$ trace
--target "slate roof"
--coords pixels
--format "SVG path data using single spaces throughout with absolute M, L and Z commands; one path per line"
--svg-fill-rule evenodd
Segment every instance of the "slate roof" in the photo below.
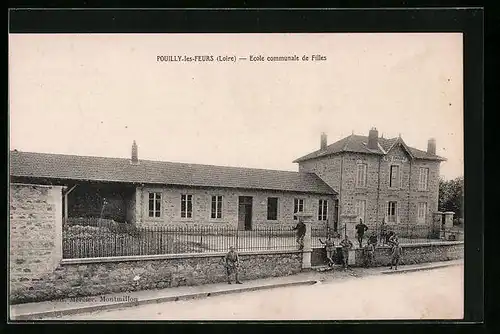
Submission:
M 323 194 L 338 194 L 313 173 L 305 173 L 260 169 L 219 166 L 143 160 L 139 160 L 139 164 L 132 164 L 130 159 L 54 154 L 10 151 L 10 176 L 15 177 L 53 179 L 59 180 L 96 181 L 142 184 L 154 184 L 188 186 L 252 189 L 299 192 Z
M 411 154 L 414 158 L 432 160 L 445 161 L 446 159 L 437 155 L 432 155 L 424 151 L 411 147 L 407 146 L 401 138 L 379 138 L 379 147 L 374 150 L 367 148 L 368 137 L 353 134 L 342 139 L 334 143 L 329 145 L 323 150 L 318 150 L 297 159 L 293 162 L 299 162 L 344 152 L 362 153 L 384 155 L 398 142 L 402 144 Z

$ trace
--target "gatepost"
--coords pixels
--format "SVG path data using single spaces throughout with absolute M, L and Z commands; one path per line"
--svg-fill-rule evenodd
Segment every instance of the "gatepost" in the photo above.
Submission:
M 355 241 L 356 237 L 355 227 L 357 223 L 357 215 L 353 214 L 344 214 L 341 216 L 342 226 L 341 235 L 342 239 L 346 234 L 350 241 L 355 245 L 357 245 Z M 355 265 L 355 250 L 354 248 L 349 251 L 348 265 Z
M 443 214 L 445 218 L 444 219 L 444 225 L 446 229 L 450 229 L 453 228 L 453 220 L 454 212 L 448 211 L 449 212 L 444 212 Z
M 438 211 L 433 213 L 433 234 L 435 230 L 439 231 L 439 238 L 443 239 L 444 237 L 444 232 L 443 217 L 443 213 Z
M 302 252 L 302 269 L 310 269 L 311 267 L 312 242 L 311 227 L 312 220 L 313 214 L 302 213 L 297 215 L 298 219 L 304 223 L 306 227 L 306 232 L 304 238 L 304 246 Z

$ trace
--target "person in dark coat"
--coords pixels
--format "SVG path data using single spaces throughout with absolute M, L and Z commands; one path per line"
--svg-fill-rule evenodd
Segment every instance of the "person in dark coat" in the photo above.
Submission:
M 368 229 L 367 225 L 364 224 L 361 218 L 360 221 L 355 227 L 356 231 L 357 239 L 359 243 L 359 247 L 362 248 L 362 243 L 364 236 L 364 234 Z
M 306 226 L 300 219 L 298 223 L 292 230 L 297 230 L 296 241 L 299 246 L 299 250 L 303 250 L 304 246 L 304 239 L 306 231 Z
M 238 277 L 239 257 L 237 252 L 235 251 L 233 246 L 231 246 L 228 253 L 226 254 L 225 259 L 225 264 L 227 276 L 228 284 L 231 284 L 231 275 L 234 274 L 235 278 L 236 284 L 243 284 L 239 281 Z
M 342 246 L 342 256 L 344 270 L 348 268 L 348 266 L 349 250 L 352 249 L 353 245 L 351 241 L 349 240 L 347 235 L 345 235 L 345 237 L 340 243 L 341 248 Z

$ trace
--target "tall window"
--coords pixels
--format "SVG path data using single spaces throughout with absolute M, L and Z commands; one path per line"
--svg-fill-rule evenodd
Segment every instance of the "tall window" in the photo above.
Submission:
M 362 163 L 358 163 L 360 164 L 357 164 L 356 179 L 356 187 L 365 187 L 366 185 L 366 177 L 367 165 Z
M 425 223 L 426 219 L 427 211 L 427 203 L 425 202 L 420 202 L 419 204 L 418 202 L 417 222 L 420 223 Z
M 428 182 L 429 168 L 420 168 L 419 171 L 419 178 L 418 189 L 421 190 L 427 190 L 428 188 Z
M 211 218 L 215 219 L 218 218 L 222 218 L 222 196 L 212 196 L 211 209 Z
M 328 201 L 323 199 L 321 199 L 319 200 L 318 211 L 318 220 L 321 221 L 326 221 L 328 216 Z
M 149 204 L 149 208 L 148 212 L 149 217 L 160 217 L 161 215 L 161 193 L 159 192 L 153 192 L 149 193 L 149 201 L 148 199 Z
M 185 194 L 181 195 L 181 218 L 192 218 L 192 195 L 183 195 Z
M 267 208 L 267 220 L 277 220 L 278 216 L 278 198 L 273 197 L 269 197 L 268 199 Z
M 400 187 L 400 169 L 398 165 L 391 165 L 390 168 L 390 174 L 389 187 L 397 188 Z
M 295 215 L 295 214 L 299 213 L 304 212 L 304 199 L 296 199 L 298 198 L 294 199 L 294 219 L 295 221 L 297 218 Z
M 365 200 L 356 200 L 355 205 L 355 210 L 357 217 L 358 215 L 358 221 L 361 217 L 365 223 L 366 202 Z
M 389 203 L 388 201 L 387 212 L 387 218 L 388 222 L 393 222 L 391 223 L 397 222 L 397 216 L 398 212 L 397 203 L 396 201 L 390 201 Z

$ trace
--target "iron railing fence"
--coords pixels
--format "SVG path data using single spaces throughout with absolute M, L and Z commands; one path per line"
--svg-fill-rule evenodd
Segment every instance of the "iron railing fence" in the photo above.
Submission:
M 391 234 L 395 233 L 402 244 L 412 244 L 426 242 L 441 242 L 444 240 L 463 240 L 463 233 L 457 229 L 447 229 L 437 226 L 403 224 L 405 225 L 383 225 L 379 226 L 375 229 L 379 244 L 386 244 Z M 372 234 L 373 233 L 368 233 L 368 235 Z
M 107 226 L 75 225 L 65 227 L 63 231 L 63 258 L 79 258 L 125 256 L 140 255 L 178 254 L 191 253 L 222 252 L 228 251 L 229 247 L 233 246 L 240 251 L 289 250 L 297 249 L 296 232 L 287 226 L 262 227 L 244 231 L 233 227 L 217 226 L 153 226 L 141 227 L 129 224 L 119 224 L 112 227 Z
M 95 218 L 93 219 L 82 219 L 65 222 L 63 229 L 63 258 L 115 257 L 121 256 L 174 254 L 218 252 L 226 252 L 232 245 L 239 251 L 297 250 L 296 234 L 291 225 L 281 225 L 265 227 L 257 227 L 251 230 L 239 230 L 232 226 L 205 226 L 201 225 L 165 226 L 140 226 Z M 435 228 L 431 226 L 417 225 L 386 225 L 375 227 L 370 227 L 365 236 L 366 242 L 370 237 L 377 236 L 378 245 L 386 245 L 391 232 L 396 233 L 401 244 L 412 244 L 424 242 L 435 242 L 455 240 L 460 241 L 464 239 L 463 230 L 455 228 L 449 229 Z M 335 244 L 339 245 L 342 235 L 329 228 L 327 224 L 312 224 L 311 229 L 311 247 L 323 247 L 320 239 L 324 242 L 328 234 L 333 236 Z
M 311 228 L 311 246 L 316 248 L 317 247 L 321 247 L 325 245 L 320 242 L 322 241 L 323 243 L 329 234 L 333 238 L 336 245 L 339 244 L 340 240 L 340 233 L 336 232 L 326 224 L 323 224 L 319 225 L 313 225 Z

